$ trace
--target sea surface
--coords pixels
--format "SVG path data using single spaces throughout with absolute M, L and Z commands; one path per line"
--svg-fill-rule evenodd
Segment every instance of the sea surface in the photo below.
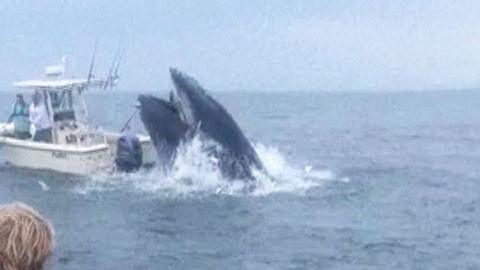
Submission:
M 387 93 L 357 92 L 239 92 L 212 93 L 228 109 L 251 140 L 275 181 L 260 176 L 255 192 L 244 194 L 241 182 L 228 182 L 208 165 L 197 140 L 181 151 L 173 173 L 169 175 L 144 171 L 131 175 L 95 175 L 84 177 L 0 166 L 0 203 L 23 201 L 38 209 L 52 221 L 56 231 L 56 248 L 45 269 L 65 270 L 104 269 L 414 269 L 480 269 L 480 91 L 403 92 Z M 135 93 L 108 91 L 88 93 L 90 121 L 110 130 L 119 130 L 134 111 Z M 0 93 L 0 114 L 7 118 L 15 93 Z M 141 131 L 143 126 L 137 116 L 133 122 L 134 129 Z

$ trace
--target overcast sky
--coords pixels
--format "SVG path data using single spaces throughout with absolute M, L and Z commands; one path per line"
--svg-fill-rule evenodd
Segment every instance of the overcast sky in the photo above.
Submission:
M 170 87 L 168 67 L 175 66 L 194 76 L 210 90 L 278 90 L 287 91 L 310 90 L 405 90 L 480 88 L 480 1 L 418 0 L 405 1 L 291 0 L 195 0 L 189 1 L 171 0 L 135 0 L 0 0 L 0 86 L 7 89 L 14 80 L 41 76 L 45 65 L 57 63 L 66 54 L 70 72 L 78 76 L 86 76 L 96 37 L 98 41 L 97 77 L 105 74 L 121 40 L 126 48 L 121 69 L 122 78 L 119 88 L 133 90 L 165 89 Z

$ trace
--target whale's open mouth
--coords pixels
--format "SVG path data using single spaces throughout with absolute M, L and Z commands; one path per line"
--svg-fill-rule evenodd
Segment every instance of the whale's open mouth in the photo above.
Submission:
M 179 146 L 191 140 L 198 135 L 206 141 L 212 140 L 221 147 L 209 149 L 209 156 L 214 157 L 219 168 L 224 176 L 229 179 L 254 179 L 253 169 L 263 170 L 263 166 L 256 152 L 228 111 L 207 93 L 198 83 L 195 79 L 172 68 L 170 72 L 174 88 L 170 94 L 168 101 L 151 96 L 140 95 L 138 99 L 140 103 L 142 120 L 155 144 L 160 160 L 165 159 L 164 149 L 169 149 L 167 158 L 170 162 L 176 153 Z
M 179 112 L 183 121 L 192 127 L 196 126 L 196 119 L 193 111 L 192 104 L 189 97 L 182 88 L 179 88 L 175 87 L 175 90 L 172 91 L 173 94 L 171 96 L 172 98 L 171 103 L 172 101 Z

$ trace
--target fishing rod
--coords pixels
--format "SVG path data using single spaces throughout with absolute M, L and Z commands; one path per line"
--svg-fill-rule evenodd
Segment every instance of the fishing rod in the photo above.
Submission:
M 120 131 L 121 133 L 125 131 L 125 130 L 129 125 L 130 123 L 136 115 L 138 111 L 139 108 L 137 107 L 135 107 L 135 109 L 131 116 L 129 118 L 123 126 L 121 130 Z

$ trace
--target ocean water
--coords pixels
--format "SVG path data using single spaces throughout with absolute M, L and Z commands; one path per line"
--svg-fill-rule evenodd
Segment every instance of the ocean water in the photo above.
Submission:
M 0 166 L 0 202 L 23 201 L 37 208 L 51 220 L 56 230 L 56 249 L 46 269 L 363 269 L 480 269 L 480 104 L 480 91 L 444 91 L 437 92 L 367 93 L 320 93 L 232 92 L 213 94 L 231 113 L 253 143 L 265 165 L 276 181 L 260 177 L 257 190 L 250 194 L 241 193 L 242 183 L 224 181 L 214 168 L 209 167 L 197 141 L 182 150 L 172 174 L 162 175 L 156 172 L 141 172 L 128 176 L 95 175 L 82 177 Z M 91 121 L 109 129 L 118 130 L 133 111 L 136 94 L 117 92 L 98 92 L 88 94 Z M 0 113 L 6 117 L 15 94 L 1 93 L 0 98 Z M 141 131 L 141 124 L 138 118 L 134 121 L 134 128 Z

